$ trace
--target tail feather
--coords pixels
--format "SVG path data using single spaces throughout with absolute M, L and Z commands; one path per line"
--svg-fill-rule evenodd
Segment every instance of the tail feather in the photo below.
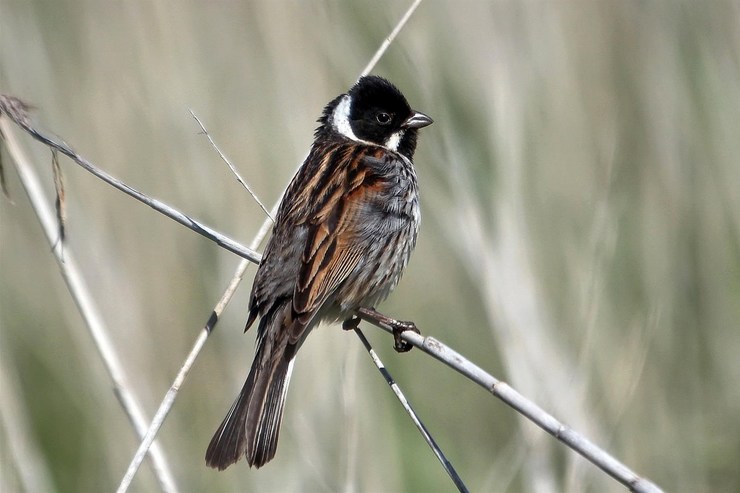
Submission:
M 271 460 L 275 455 L 289 383 L 295 359 L 281 361 L 267 390 L 262 410 L 257 423 L 252 429 L 247 431 L 247 435 L 253 437 L 248 441 L 246 456 L 250 465 L 260 467 Z
M 272 459 L 275 455 L 288 387 L 295 357 L 295 348 L 284 344 L 276 346 L 265 341 L 261 341 L 248 377 L 239 395 L 222 423 L 212 438 L 206 453 L 206 462 L 208 466 L 222 470 L 239 460 L 244 453 L 250 466 L 260 467 Z

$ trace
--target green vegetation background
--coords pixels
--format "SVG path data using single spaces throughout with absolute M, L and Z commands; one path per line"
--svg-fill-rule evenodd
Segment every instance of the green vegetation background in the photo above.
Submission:
M 416 161 L 423 194 L 423 223 L 418 249 L 399 288 L 380 309 L 417 324 L 507 382 L 670 492 L 740 491 L 740 62 L 740 9 L 735 1 L 426 1 L 374 71 L 395 81 L 415 106 L 437 121 L 422 133 Z M 266 203 L 273 204 L 307 150 L 322 106 L 351 84 L 410 3 L 405 1 L 195 2 L 0 0 L 0 90 L 33 103 L 37 119 L 100 167 L 247 245 L 264 216 L 219 160 L 187 112 L 192 108 Z M 220 474 L 203 466 L 206 445 L 244 380 L 253 352 L 254 333 L 242 334 L 252 268 L 196 365 L 159 437 L 183 491 L 450 491 L 453 487 L 351 334 L 326 326 L 310 337 L 297 364 L 276 460 L 257 472 L 241 463 Z M 30 209 L 6 152 L 3 160 L 13 202 L 0 198 L 0 414 L 0 490 L 22 492 L 16 451 L 24 446 L 26 463 L 52 491 L 112 491 L 138 446 Z M 65 159 L 69 243 L 98 302 L 136 393 L 151 416 L 240 259 L 96 180 Z M 388 336 L 368 328 L 376 347 L 472 491 L 623 491 L 618 484 L 477 387 L 417 351 L 396 356 Z M 26 140 L 52 196 L 49 150 Z M 145 463 L 131 491 L 157 491 L 156 481 Z M 24 438 L 9 444 L 8 425 Z

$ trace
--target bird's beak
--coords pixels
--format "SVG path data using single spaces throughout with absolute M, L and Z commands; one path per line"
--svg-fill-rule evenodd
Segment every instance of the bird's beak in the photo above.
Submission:
M 414 111 L 412 115 L 402 124 L 402 127 L 407 128 L 412 128 L 416 129 L 425 127 L 433 123 L 433 120 L 428 116 L 420 112 Z

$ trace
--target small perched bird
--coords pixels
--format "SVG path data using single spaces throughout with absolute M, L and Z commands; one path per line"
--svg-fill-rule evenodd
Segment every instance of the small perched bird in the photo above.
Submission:
M 309 154 L 288 187 L 279 208 L 271 236 L 254 279 L 245 331 L 259 318 L 255 358 L 244 386 L 210 443 L 206 453 L 207 466 L 223 470 L 245 455 L 250 466 L 261 467 L 274 457 L 290 378 L 297 352 L 312 329 L 321 321 L 346 321 L 353 318 L 356 308 L 376 306 L 395 288 L 414 248 L 420 221 L 417 181 L 412 160 L 417 140 L 417 130 L 434 122 L 429 116 L 411 109 L 402 93 L 388 81 L 378 76 L 364 76 L 346 93 L 337 97 L 325 107 Z

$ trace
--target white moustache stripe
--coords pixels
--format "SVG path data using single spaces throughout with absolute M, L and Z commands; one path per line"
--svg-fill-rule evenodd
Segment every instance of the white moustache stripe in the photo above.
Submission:
M 404 135 L 404 130 L 399 130 L 391 135 L 384 144 L 384 147 L 392 151 L 397 152 L 400 142 Z
M 354 141 L 361 141 L 353 132 L 349 119 L 351 103 L 351 98 L 349 95 L 345 95 L 335 109 L 334 109 L 332 117 L 332 126 L 334 127 L 335 131 Z

